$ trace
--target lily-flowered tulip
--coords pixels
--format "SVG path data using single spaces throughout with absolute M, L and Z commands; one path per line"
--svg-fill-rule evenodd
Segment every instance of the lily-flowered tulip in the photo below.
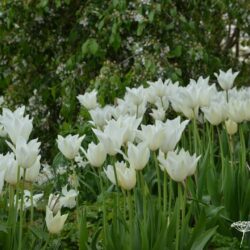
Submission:
M 129 142 L 128 145 L 128 152 L 127 150 L 128 156 L 128 162 L 130 163 L 130 167 L 134 168 L 136 170 L 141 170 L 147 165 L 150 155 L 150 151 L 147 145 L 144 143 L 143 142 L 138 144 L 139 145 L 135 145 Z
M 138 130 L 137 135 L 137 137 L 147 145 L 148 145 L 149 149 L 153 151 L 157 150 L 160 146 L 162 144 L 163 136 L 163 128 L 157 121 L 155 125 L 143 125 L 141 126 L 141 130 Z
M 22 176 L 23 172 L 23 170 L 21 167 L 19 175 L 19 180 L 18 177 L 18 162 L 17 162 L 13 153 L 8 153 L 5 155 L 0 155 L 0 171 L 4 171 L 5 175 L 5 177 L 4 177 L 6 182 L 13 185 L 17 183 Z
M 68 216 L 68 214 L 61 215 L 60 209 L 54 217 L 53 214 L 53 213 L 47 205 L 46 210 L 46 217 L 45 219 L 48 230 L 51 234 L 56 234 L 60 233 L 63 228 L 63 227 Z
M 225 72 L 221 70 L 219 70 L 219 74 L 215 73 L 215 75 L 217 78 L 218 82 L 222 89 L 227 90 L 231 89 L 233 85 L 235 79 L 239 73 L 240 72 L 236 72 L 234 73 L 233 74 L 232 69 L 230 69 L 226 72 Z
M 60 194 L 50 194 L 49 197 L 48 201 L 48 205 L 47 205 L 50 210 L 53 211 L 54 215 L 55 214 L 61 209 L 62 205 L 60 201 Z
M 201 156 L 196 157 L 196 154 L 195 154 L 191 156 L 188 152 L 183 149 L 182 149 L 178 152 L 177 150 L 168 152 L 167 157 L 166 159 L 164 153 L 160 151 L 159 154 L 158 159 L 160 163 L 160 167 L 162 171 L 167 171 L 167 172 L 171 178 L 175 181 L 180 182 L 184 181 L 187 177 L 192 175 L 196 172 L 197 163 Z
M 107 154 L 112 155 L 112 156 L 117 154 L 117 152 L 121 147 L 124 141 L 124 137 L 126 130 L 126 128 L 124 127 L 120 127 L 119 123 L 118 122 L 114 120 L 110 120 L 107 124 L 104 129 L 104 131 L 101 131 L 97 129 L 93 129 L 93 131 L 99 140 L 103 145 L 107 153 Z
M 84 106 L 86 109 L 91 110 L 97 108 L 99 105 L 97 101 L 97 91 L 95 90 L 91 91 L 93 92 L 86 93 L 83 95 L 78 95 L 77 98 L 82 106 Z
M 85 136 L 86 135 L 79 137 L 79 135 L 69 135 L 65 137 L 65 138 L 60 135 L 58 135 L 57 143 L 59 149 L 64 156 L 69 159 L 72 160 L 78 155 L 81 144 Z
M 170 151 L 174 150 L 181 137 L 182 134 L 185 128 L 189 122 L 189 120 L 184 120 L 186 121 L 181 122 L 180 117 L 178 117 L 172 120 L 168 120 L 164 123 L 161 123 L 159 122 L 163 128 L 163 137 L 162 142 L 160 146 L 160 150 L 166 153 L 169 151 Z
M 106 151 L 102 143 L 97 144 L 97 145 L 92 142 L 88 145 L 87 153 L 84 149 L 83 151 L 88 160 L 89 163 L 94 167 L 101 167 L 106 159 L 107 155 Z
M 32 182 L 36 181 L 39 174 L 41 165 L 40 162 L 41 156 L 39 155 L 36 160 L 34 164 L 29 168 L 27 169 L 25 179 L 27 181 Z
M 16 155 L 16 159 L 18 163 L 18 165 L 22 167 L 23 168 L 29 168 L 33 166 L 39 156 L 40 149 L 40 145 L 41 143 L 37 141 L 37 139 L 32 140 L 27 143 L 21 136 L 17 141 L 15 148 L 12 144 L 11 145 L 8 141 L 7 143 L 11 148 L 15 154 Z
M 215 101 L 211 102 L 209 106 L 207 107 L 202 108 L 202 110 L 204 114 L 205 119 L 211 124 L 214 125 L 218 125 L 226 120 L 227 116 L 227 106 L 226 102 L 222 99 L 221 101 Z
M 33 128 L 32 121 L 28 116 L 24 116 L 25 107 L 23 106 L 19 108 L 13 112 L 10 110 L 5 108 L 3 109 L 3 113 L 0 117 L 0 123 L 4 126 L 4 130 L 8 135 L 13 143 L 16 144 L 16 143 L 19 137 L 24 138 L 25 141 L 27 141 Z
M 126 190 L 131 190 L 136 184 L 136 173 L 134 169 L 130 167 L 130 168 L 127 167 L 125 162 L 121 161 L 123 162 L 116 162 L 114 167 L 110 165 L 107 166 L 107 169 L 104 170 L 109 180 L 114 184 L 116 184 L 116 182 L 114 168 L 115 166 L 115 169 L 117 176 L 118 185 L 122 188 Z
M 73 208 L 76 206 L 76 198 L 79 192 L 74 189 L 67 190 L 67 185 L 62 188 L 62 197 L 60 197 L 60 203 L 62 207 Z
M 103 128 L 104 124 L 105 126 L 109 120 L 111 120 L 114 110 L 113 106 L 107 105 L 106 106 L 102 108 L 98 107 L 92 110 L 89 110 L 89 111 L 92 121 L 90 121 L 90 123 L 99 128 Z

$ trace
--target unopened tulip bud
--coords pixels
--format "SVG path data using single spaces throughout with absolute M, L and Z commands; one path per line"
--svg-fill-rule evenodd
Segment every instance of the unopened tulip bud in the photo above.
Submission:
M 231 135 L 235 134 L 238 130 L 238 124 L 235 122 L 229 119 L 230 120 L 225 121 L 226 130 L 229 135 Z

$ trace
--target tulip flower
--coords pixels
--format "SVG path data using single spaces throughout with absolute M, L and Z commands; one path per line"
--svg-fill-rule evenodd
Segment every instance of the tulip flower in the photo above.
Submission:
M 149 160 L 150 155 L 150 151 L 146 144 L 142 142 L 137 145 L 135 145 L 129 142 L 128 145 L 128 155 L 127 159 L 130 164 L 130 167 L 134 168 L 136 170 L 142 170 L 147 164 Z
M 165 119 L 165 115 L 166 113 L 164 109 L 160 107 L 157 109 L 152 109 L 152 113 L 149 114 L 153 117 L 154 120 L 158 120 L 163 121 Z
M 79 135 L 69 135 L 64 138 L 60 135 L 58 135 L 57 143 L 59 149 L 64 156 L 69 159 L 72 160 L 78 155 L 81 144 L 85 136 L 86 135 L 79 137 Z
M 23 137 L 18 138 L 15 148 L 11 143 L 7 142 L 7 143 L 13 151 L 15 153 L 18 164 L 20 166 L 23 168 L 29 168 L 33 165 L 34 165 L 39 155 L 40 149 L 40 145 L 41 143 L 36 140 L 38 139 L 31 140 L 31 141 L 27 143 Z
M 61 209 L 62 205 L 60 201 L 60 194 L 50 194 L 49 197 L 48 201 L 48 205 L 47 205 L 50 210 L 53 211 L 54 215 L 56 213 Z
M 27 169 L 25 179 L 27 181 L 33 182 L 36 181 L 39 174 L 41 165 L 40 162 L 41 156 L 39 155 L 36 160 L 36 161 L 31 167 Z
M 79 192 L 73 189 L 67 190 L 67 185 L 62 188 L 62 197 L 60 197 L 60 203 L 62 207 L 73 208 L 76 206 L 76 198 Z
M 162 142 L 160 146 L 160 150 L 166 153 L 169 151 L 170 151 L 174 150 L 181 137 L 182 134 L 185 128 L 189 122 L 189 120 L 186 120 L 182 122 L 180 122 L 180 117 L 178 117 L 172 120 L 168 120 L 164 123 L 158 122 L 163 128 L 163 135 Z
M 54 217 L 53 214 L 53 213 L 47 205 L 46 210 L 46 217 L 45 219 L 48 230 L 51 234 L 56 234 L 60 233 L 63 228 L 63 227 L 68 216 L 68 214 L 61 215 L 60 209 Z
M 157 150 L 160 146 L 162 144 L 163 138 L 163 129 L 159 122 L 158 124 L 157 121 L 155 125 L 143 125 L 141 126 L 141 130 L 138 130 L 137 135 L 137 137 L 147 145 L 148 145 L 149 149 L 153 151 Z
M 234 73 L 233 74 L 232 69 L 230 69 L 226 72 L 225 72 L 221 70 L 219 70 L 219 74 L 215 73 L 215 75 L 217 78 L 219 84 L 223 90 L 228 90 L 232 88 L 233 84 L 235 79 L 239 73 L 240 72 L 236 72 Z
M 15 158 L 13 153 L 8 153 L 5 155 L 0 155 L 0 171 L 3 171 L 5 174 L 5 178 L 4 176 L 5 181 L 13 185 L 17 183 L 22 176 L 23 172 L 23 169 L 20 169 L 19 180 L 18 177 L 18 163 Z
M 118 186 L 126 190 L 131 190 L 136 184 L 136 173 L 134 169 L 130 167 L 130 168 L 127 167 L 125 162 L 121 161 L 123 162 L 116 162 L 114 167 L 110 165 L 107 166 L 107 169 L 104 170 L 109 180 L 114 184 L 116 184 L 116 182 L 114 168 L 115 167 L 116 172 L 117 176 Z
M 209 121 L 212 125 L 217 125 L 221 123 L 226 120 L 227 116 L 227 106 L 225 100 L 222 99 L 221 101 L 212 101 L 210 104 L 210 106 L 202 108 L 202 110 L 204 114 L 205 119 Z
M 160 163 L 160 167 L 162 171 L 167 171 L 167 172 L 171 178 L 175 181 L 180 182 L 184 181 L 187 177 L 193 175 L 195 172 L 197 165 L 197 163 L 201 156 L 196 157 L 196 154 L 195 154 L 191 156 L 188 152 L 183 149 L 182 149 L 178 152 L 177 150 L 168 152 L 167 157 L 166 159 L 164 153 L 160 151 L 159 154 L 158 159 Z
M 104 147 L 102 143 L 97 144 L 97 145 L 92 142 L 88 145 L 88 148 L 87 153 L 84 149 L 83 151 L 89 162 L 93 167 L 101 167 L 106 159 L 107 155 L 107 154 Z
M 124 136 L 126 131 L 126 127 L 120 127 L 119 123 L 118 122 L 114 120 L 110 120 L 107 124 L 104 129 L 104 131 L 96 130 L 98 129 L 93 129 L 93 131 L 99 140 L 103 145 L 108 155 L 116 155 L 118 150 L 120 149 L 124 141 Z
M 78 95 L 77 98 L 82 106 L 84 106 L 86 109 L 91 110 L 92 110 L 98 107 L 99 105 L 97 101 L 97 96 L 96 98 L 97 92 L 96 90 L 91 91 L 93 92 L 86 93 L 83 95 Z
M 102 128 L 103 128 L 103 126 L 107 124 L 107 121 L 111 120 L 114 110 L 113 106 L 107 105 L 106 106 L 102 108 L 98 107 L 94 109 L 90 110 L 89 111 L 92 121 L 90 121 L 90 123 L 97 127 Z
M 24 106 L 20 108 L 13 112 L 8 109 L 3 108 L 3 113 L 0 117 L 0 122 L 3 126 L 5 131 L 8 135 L 13 143 L 16 144 L 17 140 L 21 137 L 26 141 L 27 141 L 33 128 L 32 121 L 28 116 L 24 116 L 23 117 L 25 108 Z

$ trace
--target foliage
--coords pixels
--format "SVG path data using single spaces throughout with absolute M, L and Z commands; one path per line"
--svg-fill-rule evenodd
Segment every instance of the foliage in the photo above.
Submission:
M 0 5 L 0 92 L 7 94 L 7 106 L 12 107 L 22 104 L 31 105 L 30 112 L 35 118 L 37 129 L 35 133 L 42 137 L 42 142 L 48 142 L 57 132 L 60 123 L 59 131 L 66 131 L 71 132 L 77 119 L 78 106 L 75 93 L 83 93 L 96 87 L 98 91 L 101 104 L 112 103 L 115 98 L 124 95 L 125 87 L 143 84 L 148 80 L 154 80 L 160 77 L 167 78 L 186 84 L 189 78 L 194 78 L 201 73 L 205 75 L 212 75 L 218 68 L 226 69 L 230 66 L 241 71 L 237 84 L 244 85 L 249 81 L 249 52 L 243 59 L 238 49 L 242 43 L 250 43 L 246 39 L 241 41 L 240 37 L 249 36 L 249 14 L 248 1 L 225 0 L 221 1 L 171 1 L 152 1 L 148 0 L 138 1 L 84 1 L 58 0 L 54 1 L 44 0 L 3 0 Z M 49 145 L 44 144 L 44 149 L 48 154 L 51 149 Z

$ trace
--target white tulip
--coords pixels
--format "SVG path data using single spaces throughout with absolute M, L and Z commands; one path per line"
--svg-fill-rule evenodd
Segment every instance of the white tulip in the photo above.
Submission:
M 60 203 L 62 207 L 73 208 L 76 206 L 76 198 L 79 192 L 73 189 L 67 190 L 67 185 L 62 188 L 62 197 L 60 197 Z
M 97 127 L 101 128 L 108 123 L 106 122 L 110 120 L 111 120 L 112 116 L 114 112 L 114 108 L 112 106 L 108 105 L 106 105 L 106 106 L 102 108 L 98 107 L 92 110 L 89 110 L 89 111 L 92 121 L 89 122 L 91 123 Z
M 79 135 L 69 135 L 65 137 L 65 138 L 60 135 L 58 135 L 57 143 L 59 149 L 64 156 L 69 159 L 72 160 L 78 155 L 81 144 L 85 136 L 86 135 L 79 137 Z
M 146 144 L 142 142 L 137 145 L 135 145 L 129 142 L 128 145 L 128 162 L 130 163 L 130 167 L 134 168 L 136 170 L 142 170 L 147 164 L 149 160 L 150 155 L 150 151 Z
M 115 165 L 116 174 L 117 174 L 118 185 L 122 188 L 126 190 L 131 190 L 136 184 L 136 173 L 134 169 L 130 167 L 131 168 L 127 168 L 126 163 L 122 161 L 123 162 L 116 162 Z M 108 165 L 107 169 L 104 170 L 106 174 L 110 181 L 114 184 L 116 184 L 115 174 L 113 166 L 109 165 Z
M 167 157 L 166 159 L 164 153 L 160 151 L 159 154 L 158 159 L 160 163 L 160 166 L 161 170 L 166 171 L 169 175 L 174 181 L 180 182 L 184 181 L 187 177 L 194 174 L 197 166 L 197 163 L 201 156 L 196 157 L 196 154 L 195 154 L 191 156 L 188 152 L 182 149 L 178 152 L 177 150 L 168 152 Z
M 158 120 L 163 121 L 165 118 L 165 114 L 166 114 L 165 110 L 161 107 L 157 108 L 159 109 L 152 109 L 152 113 L 149 114 L 153 117 L 154 120 Z
M 28 143 L 21 137 L 17 139 L 16 146 L 15 146 L 8 142 L 7 143 L 11 148 L 15 154 L 16 155 L 16 159 L 18 163 L 18 165 L 22 167 L 23 168 L 29 168 L 33 165 L 34 165 L 39 155 L 41 143 L 36 140 L 38 139 L 34 139 L 28 142 Z
M 33 182 L 37 180 L 40 170 L 41 165 L 40 162 L 41 156 L 39 155 L 36 160 L 36 161 L 31 167 L 27 169 L 25 179 L 26 181 Z
M 225 103 L 223 99 L 222 101 L 214 101 L 210 103 L 210 106 L 202 108 L 201 110 L 203 111 L 205 119 L 209 121 L 212 125 L 217 125 L 221 123 L 226 120 L 227 116 L 227 106 L 226 101 Z
M 57 213 L 56 216 L 53 216 L 53 213 L 47 205 L 46 210 L 46 217 L 45 219 L 48 230 L 51 234 L 56 234 L 60 233 L 63 228 L 63 227 L 68 216 L 68 214 L 65 214 L 61 216 L 61 214 L 60 209 Z
M 141 126 L 141 130 L 138 130 L 137 135 L 137 137 L 147 145 L 150 149 L 150 150 L 154 151 L 158 149 L 162 143 L 163 137 L 163 130 L 162 126 L 159 125 L 159 123 L 154 124 L 156 125 L 143 125 Z
M 15 145 L 19 137 L 21 137 L 25 139 L 25 141 L 27 141 L 33 128 L 32 121 L 28 116 L 24 116 L 23 117 L 25 108 L 24 106 L 20 108 L 13 112 L 8 109 L 3 108 L 3 113 L 0 117 L 0 123 L 4 126 L 4 130 L 9 136 L 11 140 Z
M 97 167 L 101 167 L 105 161 L 107 156 L 107 154 L 104 147 L 102 143 L 97 144 L 97 145 L 92 142 L 88 145 L 88 148 L 87 153 L 84 149 L 83 151 L 89 162 L 92 166 Z
M 111 183 L 115 185 L 117 184 L 114 170 L 113 166 L 109 165 L 108 165 L 106 169 L 104 169 L 104 171 L 106 175 L 111 182 Z
M 78 95 L 77 98 L 82 106 L 84 106 L 86 109 L 91 110 L 92 110 L 98 107 L 99 105 L 97 101 L 97 91 L 95 90 L 91 91 L 93 92 L 86 93 L 83 95 Z
M 5 173 L 5 181 L 13 185 L 17 183 L 20 179 L 21 178 L 23 173 L 23 169 L 21 167 L 20 171 L 19 178 L 18 180 L 18 164 L 15 158 L 13 153 L 8 153 L 5 155 L 0 155 L 0 171 L 4 171 Z
M 52 212 L 53 210 L 54 215 L 55 214 L 61 209 L 62 205 L 60 201 L 60 194 L 50 194 L 49 196 L 48 205 L 47 205 Z
M 182 122 L 181 123 L 180 118 L 178 115 L 178 117 L 172 120 L 168 120 L 164 123 L 158 123 L 162 124 L 163 130 L 163 135 L 162 142 L 160 146 L 160 150 L 166 153 L 169 151 L 170 151 L 174 150 L 181 137 L 182 134 L 185 128 L 189 122 L 189 120 L 186 120 Z
M 93 131 L 99 140 L 103 145 L 108 155 L 116 155 L 118 150 L 120 149 L 124 141 L 124 137 L 126 130 L 126 128 L 120 126 L 118 122 L 114 120 L 110 120 L 107 124 L 104 129 L 104 131 L 96 130 L 98 129 L 93 129 Z
M 234 73 L 233 74 L 232 69 L 230 69 L 226 72 L 225 72 L 221 70 L 219 70 L 219 74 L 215 73 L 215 75 L 217 78 L 219 84 L 223 90 L 228 90 L 232 88 L 233 84 L 235 79 L 239 73 L 240 72 L 236 72 Z

